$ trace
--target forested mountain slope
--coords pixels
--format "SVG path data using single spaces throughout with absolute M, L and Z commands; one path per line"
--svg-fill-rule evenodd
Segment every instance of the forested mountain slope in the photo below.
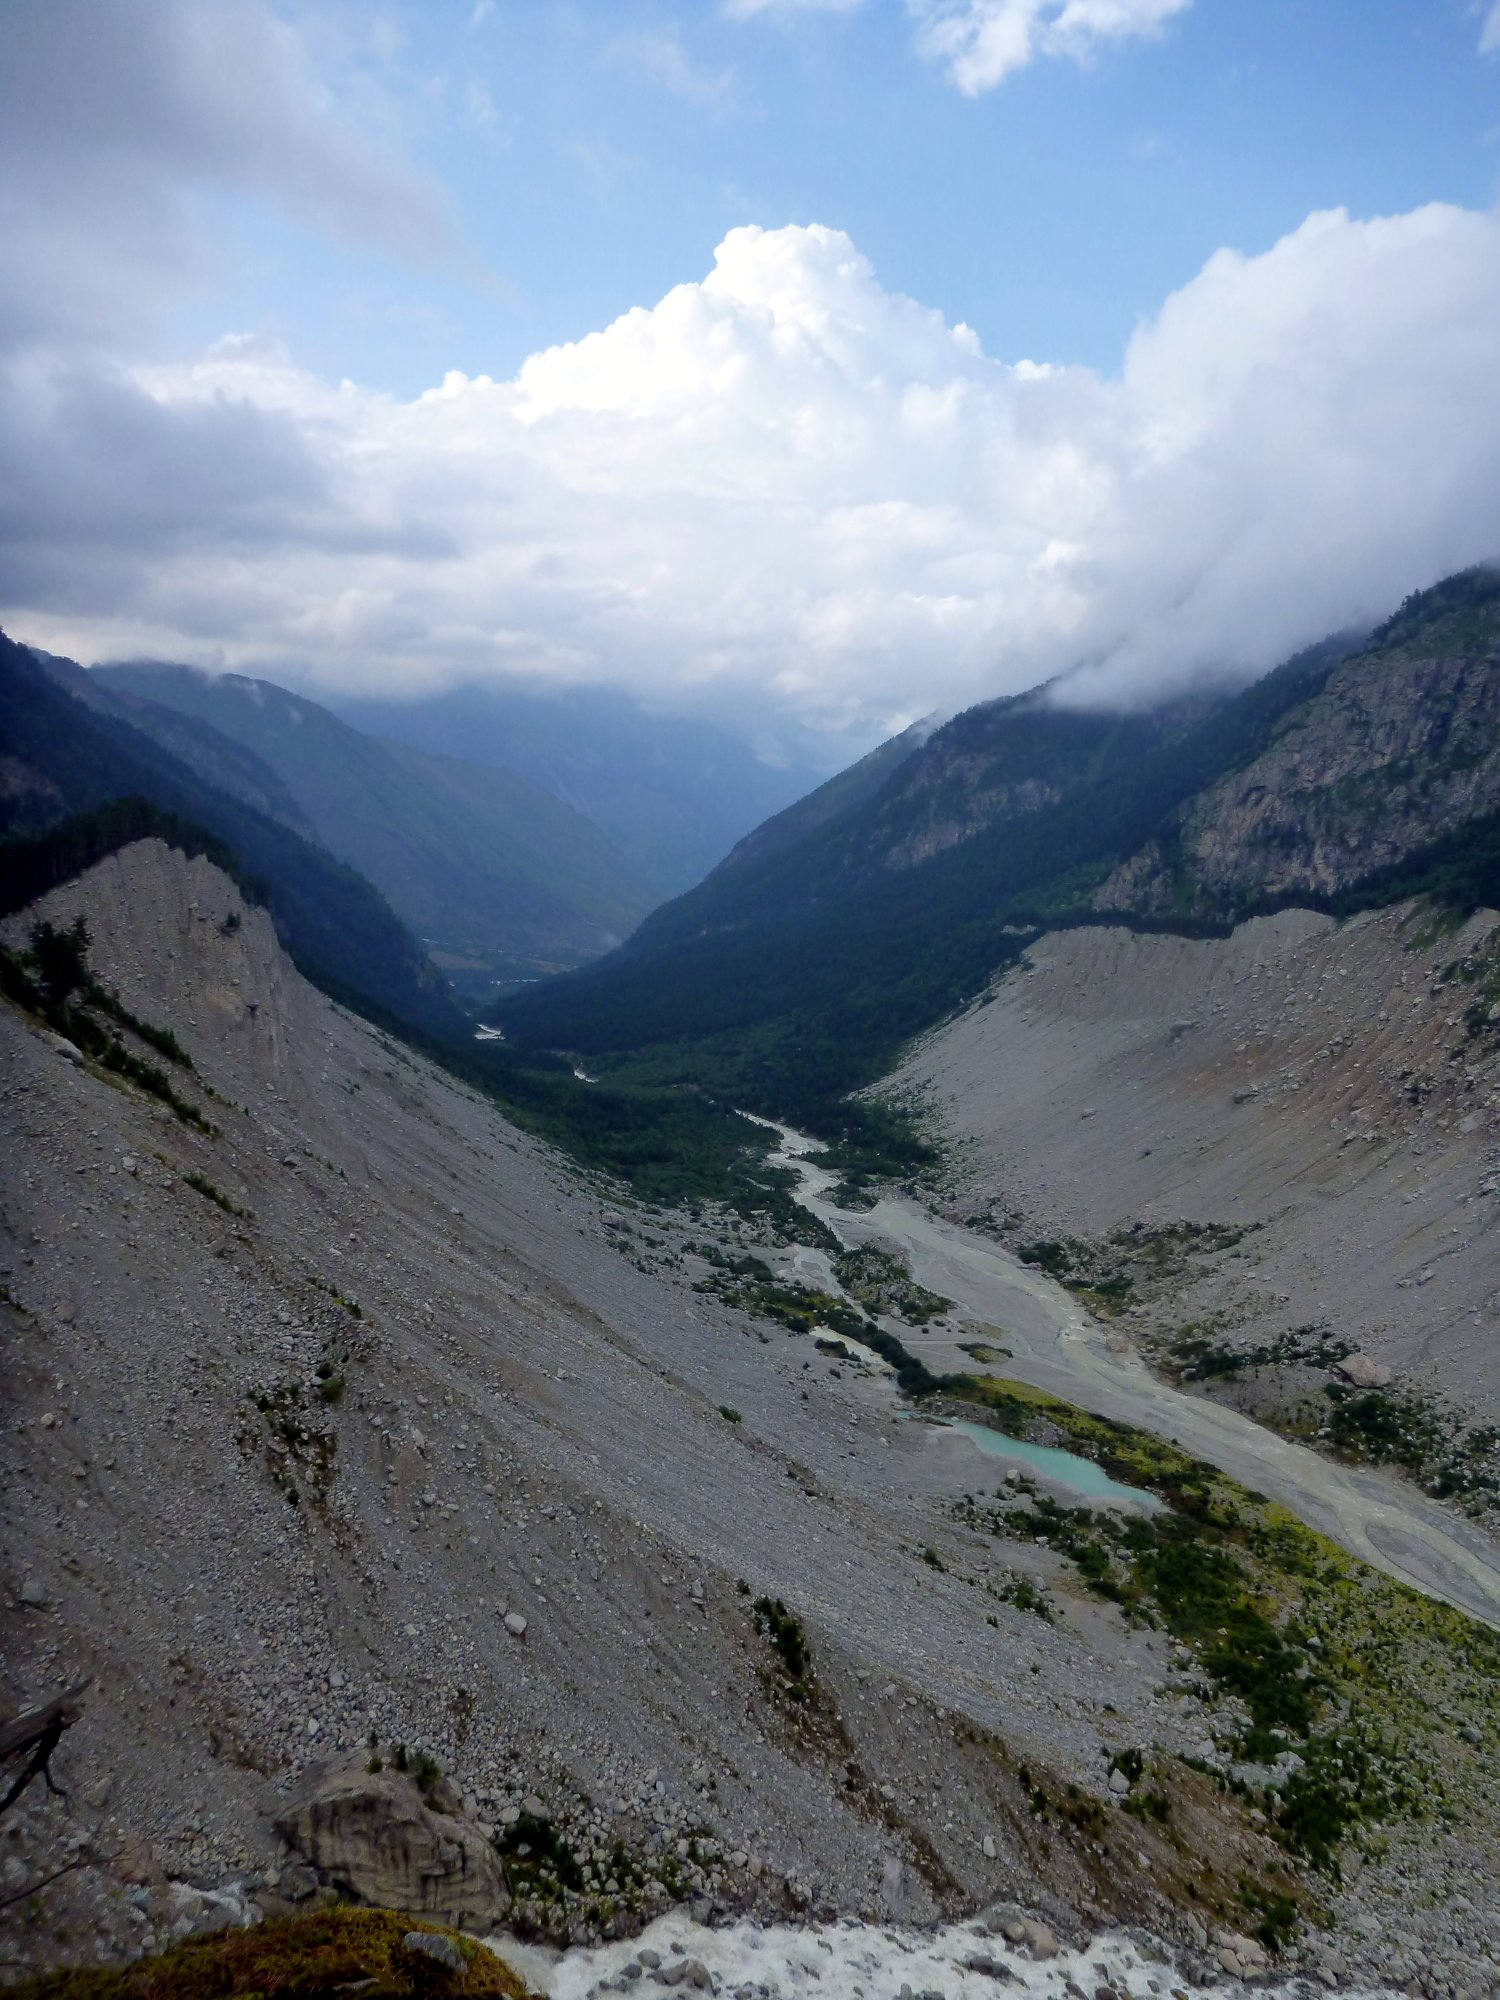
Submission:
M 602 828 L 647 884 L 652 902 L 679 894 L 701 879 L 738 841 L 818 785 L 829 765 L 805 745 L 777 759 L 759 755 L 740 738 L 710 722 L 654 713 L 616 689 L 589 686 L 552 692 L 466 686 L 416 700 L 352 698 L 334 703 L 339 715 L 362 731 L 421 750 L 511 772 L 574 808 Z
M 736 1090 L 763 1108 L 836 1124 L 842 1093 L 887 1068 L 903 1042 L 972 992 L 1038 928 L 1069 912 L 1086 911 L 1093 891 L 1183 800 L 1237 759 L 1261 749 L 1277 719 L 1321 685 L 1339 651 L 1335 645 L 1299 658 L 1236 698 L 1142 715 L 1110 716 L 1058 709 L 1033 698 L 995 704 L 954 719 L 853 811 L 744 867 L 721 869 L 696 891 L 655 913 L 623 950 L 587 971 L 516 997 L 505 1009 L 507 1031 L 541 1045 L 633 1054 L 636 1065 Z
M 532 1042 L 627 1058 L 638 1069 L 723 1085 L 764 1108 L 836 1123 L 841 1092 L 880 1073 L 905 1039 L 975 991 L 1037 931 L 1123 907 L 1144 923 L 1223 922 L 1273 901 L 1300 898 L 1355 907 L 1442 883 L 1472 897 L 1496 799 L 1484 744 L 1500 580 L 1481 570 L 1416 596 L 1364 649 L 1335 637 L 1237 693 L 1125 716 L 1065 709 L 1044 692 L 984 706 L 952 720 L 853 809 L 714 877 L 651 917 L 624 949 L 581 975 L 529 992 L 506 1008 L 507 1029 Z M 1182 900 L 1158 887 L 1167 874 L 1159 846 L 1177 826 L 1211 828 L 1230 775 L 1266 766 L 1268 794 L 1293 792 L 1292 744 L 1303 783 L 1326 760 L 1329 813 L 1345 828 L 1340 860 L 1294 880 L 1252 865 L 1234 896 Z M 1391 818 L 1382 805 L 1399 759 L 1408 807 Z M 1381 689 L 1373 723 L 1356 723 L 1356 691 Z M 1281 841 L 1267 818 L 1266 852 Z
M 656 900 L 641 872 L 595 824 L 548 791 L 511 772 L 371 738 L 316 703 L 268 682 L 237 675 L 213 676 L 186 666 L 133 661 L 94 669 L 91 678 L 114 696 L 151 704 L 133 717 L 148 733 L 161 735 L 163 713 L 194 718 L 248 749 L 275 773 L 322 844 L 367 876 L 426 941 L 440 966 L 466 991 L 486 995 L 497 982 L 555 972 L 598 956 L 627 936 Z
M 280 935 L 299 967 L 330 991 L 385 1012 L 431 1034 L 450 1035 L 463 1027 L 444 982 L 377 890 L 360 875 L 267 810 L 284 795 L 277 778 L 240 747 L 195 724 L 193 765 L 126 721 L 69 691 L 73 676 L 88 680 L 72 662 L 44 661 L 0 634 L 0 833 L 11 838 L 44 837 L 63 820 L 124 798 L 138 797 L 219 837 L 265 895 Z M 233 792 L 214 780 L 227 776 Z

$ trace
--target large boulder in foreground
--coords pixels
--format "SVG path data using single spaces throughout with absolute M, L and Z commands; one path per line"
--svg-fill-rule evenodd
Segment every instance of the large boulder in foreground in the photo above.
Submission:
M 324 1771 L 313 1776 L 276 1822 L 280 1835 L 334 1887 L 368 1905 L 431 1916 L 457 1929 L 484 1932 L 502 1921 L 512 1902 L 499 1862 L 476 1824 L 433 1807 L 410 1777 L 395 1772 Z

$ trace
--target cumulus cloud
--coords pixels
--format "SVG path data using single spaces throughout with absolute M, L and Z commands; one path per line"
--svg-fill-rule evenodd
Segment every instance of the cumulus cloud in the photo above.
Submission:
M 118 337 L 149 317 L 208 261 L 191 202 L 206 189 L 262 196 L 313 227 L 423 258 L 451 239 L 445 204 L 432 186 L 335 117 L 296 33 L 259 0 L 18 0 L 5 11 L 5 61 L 0 66 L 0 257 L 8 276 L 0 308 L 0 348 L 28 341 L 93 340 L 105 325 Z
M 967 96 L 978 96 L 996 87 L 1008 76 L 1042 56 L 1066 56 L 1083 63 L 1102 45 L 1157 35 L 1170 18 L 1186 10 L 1193 0 L 907 0 L 908 10 L 918 22 L 918 48 L 924 56 L 943 65 L 957 88 Z
M 1081 63 L 1089 60 L 1102 45 L 1157 35 L 1171 17 L 1188 9 L 1193 0 L 905 0 L 906 10 L 917 26 L 917 49 L 922 56 L 943 66 L 954 85 L 966 96 L 980 96 L 1041 56 L 1068 56 Z M 724 0 L 724 13 L 741 22 L 759 15 L 787 18 L 809 13 L 853 13 L 864 0 Z
M 1071 672 L 1080 698 L 1129 701 L 1201 675 L 1244 676 L 1332 629 L 1382 614 L 1409 589 L 1500 551 L 1500 404 L 1494 395 L 1493 328 L 1500 323 L 1500 217 L 1435 205 L 1390 219 L 1320 214 L 1260 256 L 1221 251 L 1136 334 L 1118 375 L 989 357 L 971 330 L 885 288 L 849 238 L 831 228 L 735 229 L 709 272 L 578 342 L 537 353 L 508 381 L 454 374 L 412 401 L 319 380 L 282 351 L 241 339 L 186 365 L 122 370 L 102 414 L 56 373 L 12 374 L 0 417 L 0 447 L 17 469 L 0 528 L 0 606 L 9 629 L 86 657 L 139 649 L 307 675 L 324 687 L 404 689 L 514 672 L 623 685 L 670 700 L 866 731 Z M 131 468 L 153 503 L 130 506 Z

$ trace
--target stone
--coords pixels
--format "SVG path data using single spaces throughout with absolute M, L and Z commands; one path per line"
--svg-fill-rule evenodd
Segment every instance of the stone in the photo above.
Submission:
M 406 1933 L 403 1938 L 403 1945 L 407 1952 L 429 1959 L 456 1973 L 462 1974 L 467 1969 L 464 1954 L 454 1939 L 435 1933 L 414 1931 Z
M 429 1915 L 456 1928 L 481 1931 L 494 1928 L 510 1909 L 511 1897 L 498 1861 L 472 1822 L 432 1809 L 410 1777 L 393 1772 L 369 1773 L 361 1769 L 327 1770 L 310 1773 L 302 1792 L 276 1821 L 277 1830 L 293 1849 L 335 1887 L 366 1904 Z
M 281 1895 L 287 1900 L 298 1902 L 305 1901 L 316 1893 L 319 1883 L 316 1871 L 303 1863 L 292 1863 L 281 1869 L 277 1886 Z
M 973 1953 L 963 1960 L 963 1969 L 997 1980 L 1010 1981 L 1015 1977 L 1004 1963 L 985 1953 Z
M 1130 1780 L 1124 1771 L 1116 1768 L 1111 1771 L 1108 1782 L 1110 1792 L 1117 1796 L 1123 1796 L 1130 1791 Z
M 1030 1927 L 1030 1947 L 1033 1958 L 1039 1961 L 1049 1960 L 1057 1956 L 1059 1949 L 1059 1942 L 1055 1934 L 1047 1923 L 1035 1922 Z
M 513 1637 L 524 1641 L 528 1627 L 528 1622 L 525 1616 L 515 1611 L 507 1611 L 504 1615 L 503 1622 L 506 1629 Z
M 39 1610 L 47 1608 L 50 1601 L 48 1594 L 40 1582 L 33 1576 L 29 1576 L 22 1582 L 18 1595 L 20 1604 L 26 1608 Z
M 115 1859 L 115 1870 L 125 1883 L 138 1886 L 143 1889 L 157 1878 L 159 1870 L 155 1854 L 150 1842 L 139 1833 L 128 1833 L 120 1840 Z
M 992 1860 L 997 1857 L 997 1848 L 994 1836 L 986 1834 L 983 1838 L 982 1848 L 985 1858 Z
M 1386 1386 L 1392 1379 L 1392 1370 L 1365 1353 L 1356 1351 L 1344 1357 L 1335 1364 L 1336 1371 L 1354 1386 L 1365 1388 L 1378 1388 Z
M 1268 1963 L 1266 1950 L 1259 1940 L 1239 1934 L 1232 1934 L 1228 1940 L 1243 1965 L 1250 1968 L 1263 1969 Z

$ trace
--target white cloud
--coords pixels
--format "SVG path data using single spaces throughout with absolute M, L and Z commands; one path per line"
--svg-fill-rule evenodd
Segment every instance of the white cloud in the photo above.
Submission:
M 980 96 L 1041 56 L 1067 56 L 1083 63 L 1102 45 L 1158 35 L 1170 18 L 1186 10 L 1193 0 L 907 0 L 908 11 L 918 23 L 918 51 L 944 66 L 956 87 L 966 96 Z
M 411 402 L 317 379 L 276 349 L 236 340 L 189 366 L 137 370 L 102 387 L 35 364 L 2 380 L 0 453 L 10 473 L 0 525 L 0 608 L 21 636 L 92 658 L 131 649 L 309 674 L 324 686 L 395 688 L 518 671 L 621 684 L 673 701 L 708 700 L 724 712 L 862 726 L 1019 688 L 1083 663 L 1086 693 L 1124 699 L 1198 675 L 1259 670 L 1333 628 L 1376 615 L 1444 571 L 1500 553 L 1500 403 L 1494 395 L 1494 327 L 1500 323 L 1500 217 L 1435 205 L 1391 219 L 1319 214 L 1261 256 L 1221 251 L 1136 334 L 1119 375 L 991 359 L 970 330 L 884 288 L 848 238 L 825 227 L 733 230 L 707 276 L 575 343 L 535 354 L 510 381 L 455 374 Z
M 194 220 L 193 199 L 209 189 L 261 197 L 317 229 L 425 259 L 452 242 L 445 204 L 432 185 L 335 116 L 298 35 L 260 0 L 26 0 L 5 13 L 5 61 L 0 66 L 0 261 L 9 276 L 0 308 L 0 350 L 16 339 L 91 339 L 105 326 L 117 340 L 203 271 L 212 257 Z
M 1481 29 L 1479 53 L 1485 55 L 1500 53 L 1500 0 L 1495 1 Z
M 709 71 L 694 64 L 674 30 L 621 35 L 607 45 L 605 56 L 614 65 L 634 71 L 671 94 L 692 102 L 711 103 L 724 97 L 732 82 L 729 71 Z

